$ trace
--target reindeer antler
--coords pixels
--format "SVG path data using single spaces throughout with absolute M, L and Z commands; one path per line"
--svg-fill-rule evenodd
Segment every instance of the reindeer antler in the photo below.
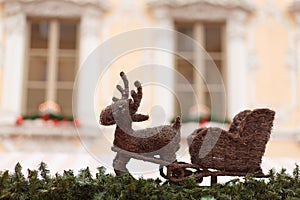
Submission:
M 100 115 L 100 123 L 103 125 L 112 125 L 116 123 L 114 113 L 118 111 L 118 107 L 124 108 L 128 109 L 128 113 L 130 116 L 132 121 L 137 122 L 144 121 L 148 119 L 149 115 L 137 114 L 136 113 L 140 105 L 142 97 L 142 87 L 140 82 L 136 81 L 134 84 L 137 89 L 137 93 L 133 90 L 132 89 L 131 94 L 132 100 L 129 96 L 129 89 L 128 82 L 129 84 L 127 77 L 124 72 L 121 72 L 120 75 L 122 79 L 124 84 L 124 89 L 121 85 L 117 85 L 116 87 L 120 92 L 122 96 L 121 99 L 114 97 L 112 99 L 114 103 L 110 105 L 103 110 L 102 111 Z M 125 118 L 127 117 L 126 115 Z
M 136 80 L 134 84 L 137 89 L 137 92 L 136 92 L 133 90 L 131 90 L 131 95 L 133 99 L 133 107 L 136 112 L 137 110 L 140 105 L 142 98 L 143 94 L 142 93 L 142 87 L 140 82 Z M 121 72 L 120 75 L 122 79 L 124 84 L 124 89 L 121 85 L 117 85 L 116 87 L 120 92 L 122 96 L 121 100 L 122 99 L 128 99 L 129 95 L 129 89 L 128 82 L 129 84 L 126 74 L 123 72 Z M 114 97 L 111 99 L 115 102 L 119 100 L 118 98 Z
M 123 81 L 125 89 L 122 89 L 124 88 L 120 85 L 117 85 L 116 87 L 120 92 L 122 96 L 122 99 L 128 99 L 129 95 L 129 91 L 128 80 L 126 74 L 122 71 L 120 74 L 121 77 Z M 118 98 L 114 97 L 111 99 L 115 102 L 119 100 Z
M 137 110 L 140 105 L 141 100 L 143 95 L 142 92 L 142 87 L 140 82 L 139 81 L 135 81 L 134 85 L 137 87 L 137 92 L 136 92 L 133 90 L 131 90 L 131 95 L 133 99 L 134 102 L 133 103 L 134 110 L 135 109 Z

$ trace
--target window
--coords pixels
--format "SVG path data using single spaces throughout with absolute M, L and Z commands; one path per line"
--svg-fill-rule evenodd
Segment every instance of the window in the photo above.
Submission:
M 34 114 L 38 113 L 38 105 L 48 100 L 51 100 L 59 104 L 61 108 L 61 114 L 66 115 L 72 115 L 72 91 L 78 63 L 78 21 L 73 21 L 53 19 L 42 19 L 38 20 L 34 19 L 28 19 L 28 39 L 26 55 L 27 59 L 27 69 L 25 75 L 23 113 L 28 114 Z
M 218 84 L 213 68 L 215 63 L 222 77 L 224 77 L 224 65 L 225 61 L 224 48 L 224 23 L 175 23 L 176 30 L 191 37 L 200 43 L 204 47 L 214 62 L 213 62 L 207 57 L 202 55 L 198 52 L 193 43 L 189 43 L 179 38 L 177 40 L 176 47 L 178 52 L 186 58 L 178 56 L 176 58 L 175 65 L 177 70 L 186 78 L 186 82 L 182 84 L 179 80 L 175 81 L 178 98 L 182 99 L 180 108 L 176 105 L 175 111 L 179 112 L 179 109 L 184 116 L 192 117 L 191 115 L 191 109 L 196 103 L 194 100 L 194 90 L 198 98 L 200 97 L 200 103 L 207 106 L 210 109 L 213 104 L 214 108 L 214 113 L 224 113 L 225 109 L 222 103 L 226 99 L 222 99 L 222 89 Z M 198 68 L 201 64 L 204 68 L 205 74 L 203 75 L 209 83 L 204 84 L 203 80 L 195 70 L 194 66 Z M 220 116 L 212 116 L 218 119 Z M 208 87 L 211 89 L 209 94 Z M 188 86 L 192 85 L 193 89 Z

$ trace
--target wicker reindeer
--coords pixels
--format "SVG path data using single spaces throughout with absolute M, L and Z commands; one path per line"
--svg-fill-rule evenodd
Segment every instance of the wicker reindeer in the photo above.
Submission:
M 113 167 L 117 176 L 125 172 L 128 172 L 126 166 L 130 159 L 134 158 L 146 161 L 155 162 L 165 166 L 176 160 L 175 152 L 179 149 L 180 135 L 180 130 L 181 124 L 180 117 L 177 117 L 174 124 L 170 125 L 165 125 L 152 128 L 148 128 L 140 130 L 135 130 L 131 127 L 133 122 L 141 122 L 149 119 L 149 115 L 137 114 L 137 111 L 140 105 L 143 96 L 141 83 L 137 80 L 134 84 L 137 89 L 136 93 L 133 89 L 131 92 L 131 99 L 129 96 L 129 91 L 128 80 L 124 72 L 121 72 L 120 75 L 124 84 L 124 88 L 118 84 L 116 88 L 121 92 L 121 98 L 119 99 L 115 97 L 112 98 L 113 103 L 105 108 L 100 115 L 100 123 L 107 126 L 116 124 L 114 140 L 114 147 L 111 149 L 117 152 L 117 154 L 113 162 Z

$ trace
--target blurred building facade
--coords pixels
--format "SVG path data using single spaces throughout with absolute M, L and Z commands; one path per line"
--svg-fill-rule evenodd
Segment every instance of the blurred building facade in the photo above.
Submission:
M 5 129 L 4 134 L 23 134 L 26 130 L 15 125 L 16 116 L 37 114 L 39 105 L 48 100 L 56 102 L 61 108 L 61 115 L 72 115 L 72 91 L 77 71 L 88 57 L 101 43 L 122 32 L 147 27 L 156 27 L 179 31 L 193 38 L 205 48 L 218 68 L 225 84 L 226 98 L 215 98 L 215 102 L 210 102 L 210 95 L 205 87 L 201 87 L 193 66 L 201 61 L 194 46 L 172 38 L 167 39 L 171 46 L 184 55 L 186 59 L 166 54 L 161 64 L 153 52 L 143 56 L 138 52 L 130 54 L 116 61 L 108 71 L 105 77 L 105 85 L 100 84 L 95 102 L 100 109 L 109 104 L 119 78 L 118 74 L 120 70 L 129 71 L 140 65 L 156 63 L 178 70 L 198 92 L 201 98 L 200 103 L 209 107 L 214 104 L 218 112 L 225 111 L 228 119 L 241 110 L 259 107 L 268 107 L 277 111 L 275 130 L 280 137 L 297 137 L 300 133 L 300 1 L 286 0 L 255 0 L 251 1 L 241 0 L 168 0 L 164 1 L 152 0 L 1 0 L 0 9 L 0 122 Z M 166 95 L 162 102 L 160 91 L 155 89 L 146 90 L 142 110 L 149 113 L 152 105 L 161 105 L 165 110 L 166 118 L 170 119 L 176 115 L 177 109 L 173 95 Z M 173 81 L 172 86 L 179 96 L 187 101 L 180 102 L 184 113 L 196 104 L 191 100 L 191 91 L 182 83 L 176 81 L 171 74 L 164 74 L 165 78 Z M 39 134 L 47 134 L 49 126 L 31 124 L 27 131 Z M 55 127 L 50 134 L 63 135 L 72 132 L 69 126 L 64 128 Z M 204 62 L 207 79 L 215 78 L 210 71 L 210 65 Z M 138 78 L 143 82 L 143 76 L 160 76 L 159 72 L 150 70 L 150 74 L 145 74 Z M 218 93 L 219 88 L 212 85 L 212 91 Z M 220 106 L 225 102 L 225 106 Z

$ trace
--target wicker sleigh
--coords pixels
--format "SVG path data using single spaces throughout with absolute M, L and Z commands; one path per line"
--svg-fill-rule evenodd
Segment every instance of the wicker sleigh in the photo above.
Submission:
M 194 175 L 197 181 L 201 182 L 204 177 L 211 176 L 211 184 L 217 183 L 217 176 L 244 176 L 251 173 L 253 176 L 263 178 L 268 176 L 263 173 L 260 166 L 267 142 L 269 140 L 273 123 L 275 112 L 268 109 L 255 109 L 254 111 L 246 110 L 236 115 L 233 120 L 228 131 L 218 128 L 205 128 L 197 129 L 188 137 L 189 151 L 191 158 L 191 163 L 179 162 L 175 162 L 166 166 L 167 170 L 167 175 L 161 167 L 160 171 L 160 175 L 172 182 L 177 183 L 185 180 L 189 176 Z
M 263 175 L 262 170 L 260 166 L 262 157 L 264 154 L 266 145 L 270 137 L 272 127 L 275 114 L 274 111 L 267 109 L 256 109 L 252 111 L 248 110 L 241 112 L 235 116 L 228 131 L 223 130 L 219 128 L 204 128 L 195 130 L 188 138 L 190 156 L 192 164 L 201 168 L 203 172 L 208 171 L 211 169 L 217 170 L 219 175 L 224 175 L 233 173 L 242 174 L 251 173 L 255 175 Z

